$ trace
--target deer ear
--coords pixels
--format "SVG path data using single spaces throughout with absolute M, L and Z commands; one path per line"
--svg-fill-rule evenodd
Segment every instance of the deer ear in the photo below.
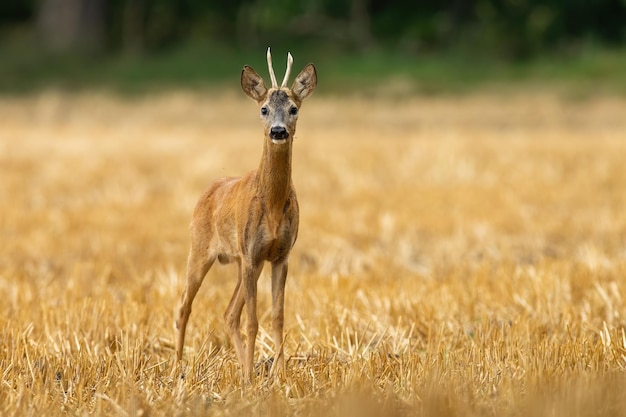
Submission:
M 259 102 L 265 99 L 267 89 L 263 80 L 261 76 L 251 67 L 246 65 L 243 68 L 241 75 L 241 85 L 244 92 L 251 98 Z
M 315 66 L 312 64 L 307 64 L 301 72 L 299 73 L 294 82 L 291 89 L 294 95 L 298 97 L 301 102 L 306 98 L 313 92 L 317 85 L 317 76 Z

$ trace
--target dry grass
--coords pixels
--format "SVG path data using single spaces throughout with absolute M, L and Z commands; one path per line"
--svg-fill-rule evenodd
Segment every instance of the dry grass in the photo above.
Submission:
M 314 97 L 303 108 L 294 155 L 294 177 L 301 205 L 301 233 L 290 263 L 286 305 L 288 376 L 280 383 L 260 375 L 253 386 L 242 387 L 239 368 L 223 328 L 222 315 L 235 284 L 234 266 L 216 266 L 209 274 L 195 302 L 189 328 L 184 369 L 174 365 L 172 314 L 182 288 L 190 212 L 203 189 L 214 177 L 240 174 L 257 165 L 262 144 L 254 104 L 237 95 L 221 97 L 184 93 L 127 100 L 102 94 L 70 95 L 47 93 L 38 96 L 0 99 L 0 416 L 39 415 L 200 416 L 204 415 L 397 416 L 430 415 L 453 416 L 626 415 L 626 305 L 626 103 L 623 99 L 597 98 L 574 102 L 540 94 L 403 100 Z M 259 363 L 272 355 L 273 347 L 268 333 L 270 304 L 267 273 L 260 279 L 260 333 L 257 351 Z

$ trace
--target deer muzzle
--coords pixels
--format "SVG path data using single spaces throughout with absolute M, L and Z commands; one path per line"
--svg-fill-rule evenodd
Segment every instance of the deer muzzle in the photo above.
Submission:
M 287 130 L 284 126 L 275 126 L 270 129 L 269 136 L 272 141 L 276 143 L 277 142 L 281 142 L 288 138 L 289 134 Z

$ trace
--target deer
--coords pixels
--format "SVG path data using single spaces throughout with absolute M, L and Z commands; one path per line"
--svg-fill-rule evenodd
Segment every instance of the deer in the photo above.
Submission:
M 251 381 L 253 377 L 255 342 L 258 330 L 257 305 L 257 283 L 265 262 L 271 263 L 272 331 L 275 353 L 271 365 L 270 374 L 285 374 L 283 339 L 285 287 L 288 269 L 288 258 L 297 238 L 299 222 L 299 206 L 291 176 L 293 143 L 300 108 L 304 100 L 312 94 L 317 85 L 316 67 L 310 62 L 296 77 L 291 88 L 287 87 L 294 58 L 288 52 L 286 72 L 282 84 L 278 86 L 272 65 L 271 50 L 267 49 L 267 63 L 272 86 L 267 88 L 263 79 L 252 67 L 245 65 L 241 73 L 241 85 L 243 92 L 258 104 L 264 135 L 263 148 L 259 167 L 240 177 L 228 177 L 215 180 L 200 198 L 193 212 L 190 228 L 190 248 L 187 261 L 186 280 L 175 321 L 177 361 L 182 361 L 186 327 L 191 311 L 193 301 L 206 275 L 216 260 L 221 264 L 237 263 L 238 269 L 237 283 L 224 315 L 226 330 L 235 350 L 236 356 L 243 369 L 243 377 Z M 246 345 L 242 338 L 240 323 L 244 305 L 246 309 Z

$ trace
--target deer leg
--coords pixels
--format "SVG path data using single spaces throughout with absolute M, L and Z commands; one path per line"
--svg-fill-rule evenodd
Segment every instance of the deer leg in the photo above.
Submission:
M 273 263 L 272 266 L 272 328 L 275 347 L 275 357 L 271 371 L 274 375 L 277 371 L 280 375 L 284 375 L 285 369 L 283 346 L 284 309 L 284 297 L 286 280 L 288 268 L 287 261 L 280 263 Z
M 245 262 L 242 266 L 242 280 L 244 301 L 246 306 L 247 322 L 247 346 L 246 355 L 243 364 L 245 378 L 252 380 L 252 375 L 254 360 L 254 355 L 256 338 L 258 331 L 257 304 L 257 280 L 261 272 L 263 265 L 261 261 L 260 265 L 246 264 Z
M 188 259 L 187 267 L 186 284 L 182 296 L 177 318 L 175 324 L 177 333 L 176 346 L 176 353 L 178 361 L 182 359 L 186 327 L 191 311 L 192 304 L 205 276 L 215 260 L 214 255 L 207 258 L 205 254 L 199 252 L 192 247 Z
M 240 263 L 238 274 L 238 281 L 228 306 L 225 312 L 224 317 L 227 331 L 235 349 L 238 360 L 241 364 L 245 364 L 245 352 L 240 330 L 240 321 L 244 303 L 244 299 L 242 287 L 242 269 Z

